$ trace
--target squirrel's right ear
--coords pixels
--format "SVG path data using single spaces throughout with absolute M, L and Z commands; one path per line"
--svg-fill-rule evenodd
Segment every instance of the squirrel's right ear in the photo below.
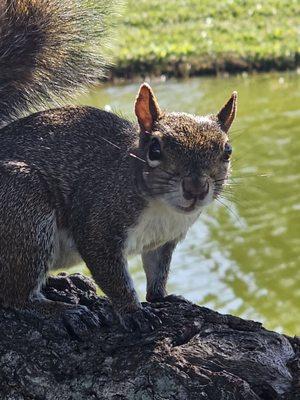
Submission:
M 217 118 L 221 128 L 226 134 L 230 128 L 233 121 L 236 115 L 237 107 L 237 93 L 238 92 L 234 91 L 231 96 L 227 103 L 226 103 L 217 115 Z
M 147 83 L 143 83 L 140 88 L 135 102 L 135 113 L 137 117 L 140 126 L 143 131 L 151 131 L 153 126 L 154 122 L 158 120 L 161 114 L 161 111 L 155 96 L 151 88 Z

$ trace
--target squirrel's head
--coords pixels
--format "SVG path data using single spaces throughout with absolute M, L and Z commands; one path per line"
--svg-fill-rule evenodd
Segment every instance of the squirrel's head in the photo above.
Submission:
M 181 212 L 196 212 L 209 203 L 219 195 L 228 178 L 230 166 L 230 160 L 232 149 L 229 143 L 228 132 L 236 113 L 237 95 L 235 91 L 229 100 L 216 115 L 198 116 L 182 113 L 170 113 L 162 112 L 152 90 L 148 84 L 143 84 L 140 89 L 135 104 L 135 112 L 140 128 L 139 150 L 141 155 L 146 162 L 143 167 L 142 174 L 142 184 L 147 196 L 159 199 L 170 206 Z

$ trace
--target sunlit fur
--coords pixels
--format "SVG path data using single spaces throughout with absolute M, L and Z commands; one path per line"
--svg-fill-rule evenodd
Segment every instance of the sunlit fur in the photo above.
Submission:
M 214 116 L 200 117 L 183 113 L 170 113 L 162 116 L 156 124 L 151 135 L 144 134 L 142 142 L 145 159 L 148 151 L 150 141 L 152 137 L 158 137 L 161 143 L 162 151 L 162 159 L 160 164 L 153 168 L 145 164 L 143 172 L 143 180 L 149 197 L 157 199 L 181 213 L 199 213 L 202 207 L 211 203 L 220 193 L 229 176 L 230 162 L 223 159 L 224 147 L 228 139 L 227 135 L 223 132 Z M 209 184 L 209 191 L 202 200 L 184 199 L 182 183 L 183 178 L 192 174 L 202 177 L 207 177 Z

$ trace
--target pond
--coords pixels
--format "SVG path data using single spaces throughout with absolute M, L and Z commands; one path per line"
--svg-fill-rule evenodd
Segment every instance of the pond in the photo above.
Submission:
M 233 164 L 233 185 L 222 204 L 218 203 L 209 206 L 188 234 L 186 240 L 179 245 L 174 255 L 168 287 L 170 293 L 180 294 L 193 301 L 221 312 L 261 321 L 267 328 L 290 334 L 300 334 L 300 129 L 300 92 L 299 75 L 294 73 L 211 78 L 197 78 L 184 81 L 166 80 L 151 83 L 163 109 L 200 114 L 216 112 L 230 95 L 233 90 L 237 90 L 239 95 L 238 116 L 231 133 L 234 151 Z M 102 107 L 107 106 L 133 119 L 133 103 L 139 83 L 114 86 L 105 86 L 80 99 L 81 103 Z M 145 278 L 139 257 L 130 259 L 130 269 L 140 296 L 144 299 L 145 289 Z M 88 273 L 83 264 L 71 269 Z

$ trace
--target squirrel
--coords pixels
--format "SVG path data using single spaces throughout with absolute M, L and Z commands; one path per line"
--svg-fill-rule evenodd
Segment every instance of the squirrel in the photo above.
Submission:
M 110 112 L 87 106 L 67 106 L 31 113 L 51 101 L 56 101 L 93 82 L 103 73 L 104 57 L 92 47 L 106 35 L 105 14 L 110 7 L 89 11 L 74 0 L 69 2 L 54 0 L 2 0 L 0 8 L 0 275 L 0 306 L 19 310 L 25 310 L 50 318 L 60 318 L 71 330 L 84 334 L 101 323 L 85 306 L 67 304 L 45 298 L 41 292 L 48 271 L 54 268 L 62 268 L 80 260 L 84 261 L 97 284 L 108 297 L 123 326 L 129 331 L 136 330 L 146 332 L 155 328 L 161 321 L 153 308 L 141 305 L 127 268 L 127 257 L 132 254 L 141 254 L 147 281 L 147 302 L 154 302 L 168 300 L 166 285 L 173 251 L 206 206 L 219 196 L 229 176 L 232 148 L 229 142 L 228 132 L 236 114 L 237 96 L 235 91 L 219 112 L 213 115 L 197 116 L 180 112 L 166 112 L 161 109 L 151 87 L 146 83 L 141 85 L 134 104 L 136 123 L 130 122 Z M 93 33 L 88 27 L 91 22 L 98 24 Z

